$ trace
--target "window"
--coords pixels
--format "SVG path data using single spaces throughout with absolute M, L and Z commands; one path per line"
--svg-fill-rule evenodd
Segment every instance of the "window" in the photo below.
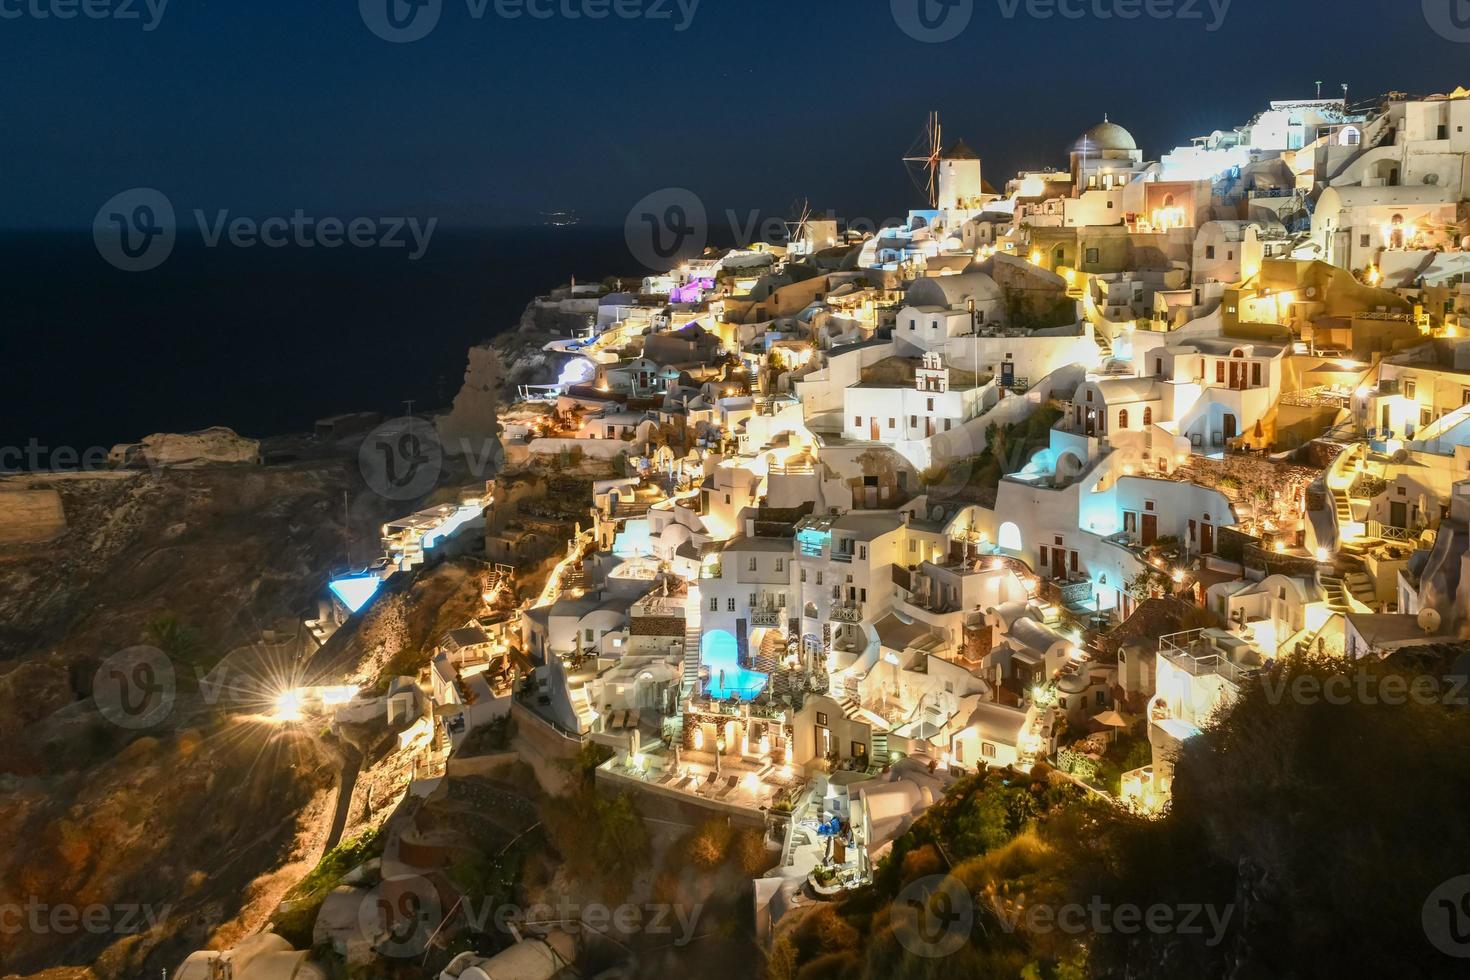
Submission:
M 754 572 L 758 571 L 758 561 L 756 557 L 752 556 L 749 560 L 748 565 L 749 571 Z
M 862 560 L 866 560 L 868 556 L 868 550 L 866 545 L 859 545 L 859 558 Z
M 800 569 L 800 582 L 805 584 L 808 580 L 808 570 L 804 567 Z
M 1090 264 L 1097 264 L 1099 261 L 1099 250 L 1096 248 L 1090 248 L 1085 251 L 1086 258 L 1086 262 Z
M 732 596 L 727 601 L 727 611 L 732 613 L 736 611 L 736 601 Z
M 815 584 L 818 586 L 823 586 L 823 572 L 818 571 Z
M 1255 386 L 1261 386 L 1262 382 L 1262 366 L 1258 363 L 1254 363 L 1252 366 L 1252 384 Z
M 851 754 L 853 759 L 857 760 L 866 759 L 867 755 L 867 744 L 855 741 L 851 743 Z
M 908 542 L 909 546 L 908 550 L 910 554 L 916 553 L 917 549 L 917 540 L 912 539 Z
M 1433 420 L 1433 415 L 1430 409 L 1424 408 L 1426 409 L 1421 409 L 1421 426 L 1427 426 L 1431 424 Z
M 1095 699 L 1095 703 L 1100 706 L 1106 704 L 1106 692 L 1101 690 L 1096 692 Z
M 944 423 L 944 431 L 947 432 L 951 430 L 952 420 L 946 419 Z
M 828 726 L 828 715 L 824 712 L 816 712 L 816 724 L 819 726 L 824 727 Z
M 1216 361 L 1216 383 L 1221 384 L 1225 384 L 1225 365 L 1223 361 Z
M 719 605 L 719 601 L 717 597 L 710 599 L 710 612 L 718 612 Z
M 934 405 L 935 403 L 933 398 L 926 399 L 927 405 L 927 411 L 932 412 L 934 411 Z
M 1416 397 L 1416 382 L 1413 380 L 1405 379 L 1404 384 L 1404 394 L 1406 398 L 1413 399 Z
M 775 561 L 775 571 L 778 573 L 784 572 L 784 558 L 777 558 Z
M 1119 412 L 1119 420 L 1118 424 L 1120 429 L 1127 429 L 1129 420 L 1129 414 L 1126 409 Z
M 993 743 L 983 742 L 981 748 L 982 756 L 986 758 L 995 758 L 997 755 L 997 751 L 996 747 Z
M 584 632 L 584 641 L 589 644 L 593 643 L 595 640 L 595 634 L 593 629 L 586 629 Z
M 1115 203 L 1110 199 L 1107 203 L 1107 209 L 1115 209 Z
M 1093 402 L 1093 393 L 1091 389 L 1086 392 L 1085 400 L 1088 402 Z
M 911 415 L 909 423 L 911 427 L 917 427 L 917 415 Z
M 1146 427 L 1152 425 L 1153 421 L 1152 407 L 1146 407 L 1143 414 L 1143 425 Z
M 888 420 L 888 427 L 891 431 L 896 428 L 896 422 L 894 418 L 890 417 Z
M 916 326 L 917 322 L 916 318 L 910 318 L 908 330 L 912 331 L 916 330 Z
M 1216 246 L 1210 245 L 1205 248 L 1206 255 L 1205 256 L 1207 260 L 1212 260 L 1216 258 Z
M 1369 234 L 1362 234 L 1360 237 L 1360 248 L 1367 248 L 1371 247 L 1371 239 Z
M 749 594 L 749 608 L 755 608 L 759 604 L 758 601 L 759 598 L 757 593 L 753 592 Z

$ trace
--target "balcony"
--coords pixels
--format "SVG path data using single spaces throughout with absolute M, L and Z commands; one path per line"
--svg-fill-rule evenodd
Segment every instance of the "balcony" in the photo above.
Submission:
M 761 628 L 777 628 L 783 625 L 785 617 L 785 609 L 768 606 L 760 606 L 751 609 L 751 622 L 754 627 Z
M 857 602 L 848 602 L 832 605 L 829 617 L 832 621 L 856 625 L 862 623 L 863 613 L 862 604 Z
M 1198 629 L 1161 637 L 1160 653 L 1174 666 L 1195 677 L 1216 675 L 1238 686 L 1260 673 L 1263 667 L 1238 664 L 1212 641 L 1220 638 L 1237 643 L 1243 652 L 1250 649 L 1246 642 L 1219 629 Z

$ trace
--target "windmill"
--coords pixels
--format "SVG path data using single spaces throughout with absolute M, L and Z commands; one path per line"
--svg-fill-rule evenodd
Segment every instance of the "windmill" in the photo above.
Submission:
M 809 199 L 803 199 L 799 204 L 794 202 L 792 208 L 792 213 L 798 215 L 794 220 L 785 221 L 787 232 L 787 243 L 793 245 L 801 241 L 806 233 L 807 226 L 812 217 L 812 212 Z
M 918 189 L 927 191 L 931 208 L 937 208 L 939 197 L 939 181 L 940 165 L 943 149 L 941 124 L 938 110 L 930 114 L 924 131 L 904 158 L 911 177 Z

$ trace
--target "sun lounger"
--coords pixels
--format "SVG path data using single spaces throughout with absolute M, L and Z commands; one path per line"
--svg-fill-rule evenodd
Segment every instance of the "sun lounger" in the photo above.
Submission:
M 625 719 L 625 727 L 629 730 L 633 730 L 638 728 L 641 720 L 641 711 L 636 709 L 628 711 Z
M 672 787 L 675 789 L 683 790 L 691 784 L 695 777 L 690 775 L 684 777 Z
M 729 776 L 724 787 L 714 798 L 717 800 L 722 801 L 734 791 L 739 782 L 738 776 Z
M 717 777 L 717 773 L 710 772 L 707 776 L 702 784 L 698 788 L 698 792 L 702 795 L 708 795 L 716 783 Z
M 677 772 L 674 770 L 667 770 L 657 781 L 657 785 L 665 785 L 672 781 L 677 776 Z

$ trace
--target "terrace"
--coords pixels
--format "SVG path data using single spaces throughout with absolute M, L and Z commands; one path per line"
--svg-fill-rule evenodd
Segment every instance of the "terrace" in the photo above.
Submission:
M 1245 641 L 1223 630 L 1206 628 L 1166 635 L 1160 639 L 1160 653 L 1172 664 L 1192 676 L 1219 676 L 1238 686 L 1260 673 L 1264 666 L 1260 664 L 1243 664 L 1231 659 L 1223 646 L 1237 646 L 1241 657 L 1254 655 Z
M 600 766 L 599 776 L 634 784 L 647 791 L 707 808 L 740 812 L 792 812 L 807 790 L 807 779 L 791 766 L 765 763 L 677 749 L 670 751 L 660 749 L 617 756 Z

